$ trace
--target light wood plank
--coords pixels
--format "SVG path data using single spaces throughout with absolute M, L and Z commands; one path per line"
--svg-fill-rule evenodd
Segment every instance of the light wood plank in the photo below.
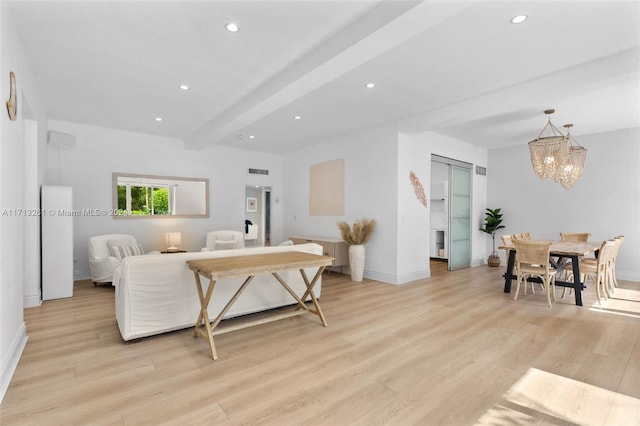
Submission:
M 572 298 L 559 299 L 549 311 L 542 293 L 515 302 L 503 290 L 502 268 L 480 267 L 453 272 L 439 271 L 430 278 L 398 287 L 369 280 L 355 283 L 340 273 L 324 274 L 321 301 L 324 314 L 331 321 L 331 327 L 318 327 L 318 323 L 298 316 L 216 336 L 219 361 L 211 362 L 206 341 L 192 338 L 192 328 L 155 336 L 128 345 L 121 341 L 114 318 L 114 288 L 78 281 L 73 298 L 44 302 L 41 306 L 24 310 L 29 341 L 0 409 L 0 425 L 112 424 L 117 425 L 160 424 L 312 424 L 397 425 L 420 424 L 584 424 L 625 425 L 640 419 L 640 283 L 620 281 L 615 295 L 601 306 L 596 301 L 593 287 L 584 291 L 584 307 L 575 306 Z M 221 321 L 220 329 L 261 318 L 271 313 Z

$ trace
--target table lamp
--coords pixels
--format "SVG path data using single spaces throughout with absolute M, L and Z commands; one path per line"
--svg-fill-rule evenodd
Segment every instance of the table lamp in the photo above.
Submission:
M 178 251 L 178 247 L 181 243 L 181 233 L 179 232 L 170 232 L 172 233 L 167 233 L 165 234 L 167 243 L 170 247 L 167 247 L 167 252 L 174 252 Z

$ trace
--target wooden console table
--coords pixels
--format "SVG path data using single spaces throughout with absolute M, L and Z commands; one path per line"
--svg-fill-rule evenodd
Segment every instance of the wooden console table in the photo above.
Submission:
M 217 357 L 213 336 L 220 334 L 309 312 L 318 316 L 325 327 L 327 323 L 318 301 L 313 291 L 314 287 L 325 268 L 333 263 L 334 258 L 302 252 L 290 251 L 264 254 L 203 259 L 186 261 L 187 265 L 194 273 L 197 291 L 201 306 L 200 312 L 194 328 L 194 337 L 200 335 L 208 339 L 212 358 L 216 361 Z M 296 301 L 297 305 L 293 311 L 245 323 L 222 330 L 215 330 L 226 313 L 256 275 L 271 273 L 276 279 Z M 217 279 L 247 275 L 246 279 L 215 319 L 211 322 L 208 315 L 208 307 Z M 299 269 L 307 289 L 301 298 L 294 292 L 277 272 Z M 309 281 L 304 268 L 319 267 L 313 279 Z M 203 290 L 200 275 L 210 279 L 205 294 Z M 315 309 L 309 309 L 303 301 L 310 296 Z

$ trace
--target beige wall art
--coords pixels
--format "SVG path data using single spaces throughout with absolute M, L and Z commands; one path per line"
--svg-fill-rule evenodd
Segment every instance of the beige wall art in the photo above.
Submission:
M 309 214 L 312 216 L 344 216 L 345 212 L 345 194 L 344 171 L 344 160 L 333 160 L 311 165 L 310 170 L 309 205 Z

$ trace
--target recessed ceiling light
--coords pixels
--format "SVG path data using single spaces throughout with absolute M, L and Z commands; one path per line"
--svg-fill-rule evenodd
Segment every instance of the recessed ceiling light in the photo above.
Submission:
M 189 86 L 185 84 L 182 84 L 178 87 L 182 90 L 189 90 Z
M 254 135 L 250 135 L 249 138 L 250 139 L 255 139 L 255 136 Z
M 225 28 L 230 32 L 238 32 L 239 30 L 239 28 L 237 24 L 233 22 L 230 22 L 226 24 Z
M 155 117 L 155 121 L 157 122 L 161 122 L 163 119 L 160 117 Z
M 300 120 L 301 118 L 301 116 L 297 115 L 295 116 L 294 117 L 295 120 Z
M 368 88 L 374 88 L 376 86 L 375 83 L 370 82 L 366 84 L 365 87 Z
M 518 15 L 511 18 L 510 22 L 513 24 L 519 24 L 527 20 L 527 15 Z

